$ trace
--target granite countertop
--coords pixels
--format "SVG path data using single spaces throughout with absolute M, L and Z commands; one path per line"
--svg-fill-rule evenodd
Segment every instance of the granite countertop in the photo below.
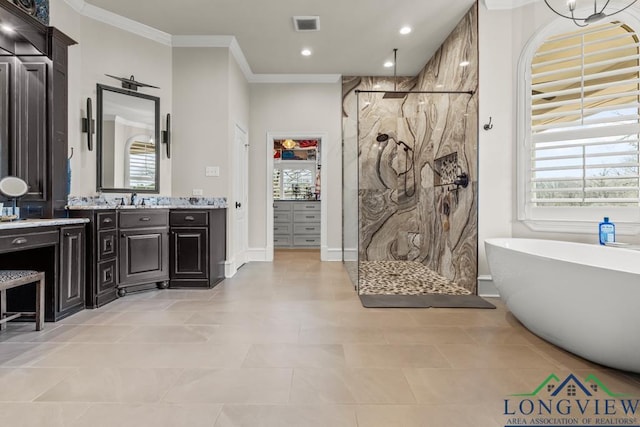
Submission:
M 128 196 L 120 197 L 102 195 L 98 196 L 69 196 L 66 210 L 98 210 L 115 209 L 119 210 L 142 209 L 223 209 L 227 208 L 227 200 L 223 197 L 172 197 L 162 196 L 144 197 L 138 196 L 138 204 L 132 205 Z M 121 204 L 124 198 L 125 203 Z
M 274 199 L 274 202 L 320 202 L 320 200 L 312 199 Z
M 52 219 L 30 219 L 0 222 L 0 230 L 42 227 L 64 225 L 82 224 L 90 221 L 86 218 L 54 218 Z
M 123 210 L 132 210 L 136 209 L 140 210 L 147 209 L 215 209 L 223 209 L 227 206 L 207 205 L 135 205 L 137 206 L 129 205 L 118 205 L 114 206 L 110 205 L 69 205 L 65 207 L 68 210 L 106 210 L 110 209 Z

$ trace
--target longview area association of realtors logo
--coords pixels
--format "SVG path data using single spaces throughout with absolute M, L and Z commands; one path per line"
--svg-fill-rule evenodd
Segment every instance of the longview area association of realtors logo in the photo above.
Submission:
M 626 426 L 631 427 L 640 427 L 640 399 L 626 394 L 612 392 L 608 387 L 594 375 L 588 375 L 582 382 L 573 374 L 569 374 L 563 381 L 556 374 L 551 374 L 530 393 L 513 394 L 504 400 L 503 414 L 506 418 L 505 427 L 547 426 L 552 427 L 568 426 L 585 427 L 589 426 L 610 427 Z

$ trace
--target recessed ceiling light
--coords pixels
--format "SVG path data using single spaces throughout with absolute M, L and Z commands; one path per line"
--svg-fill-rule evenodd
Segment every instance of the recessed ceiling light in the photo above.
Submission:
M 407 34 L 411 33 L 412 29 L 412 28 L 408 26 L 405 26 L 401 28 L 399 32 L 403 35 L 407 35 Z
M 471 62 L 464 60 L 466 61 L 462 61 L 459 65 L 462 67 L 465 67 L 469 65 L 470 63 Z
M 310 56 L 312 53 L 310 49 L 306 48 L 304 48 L 303 50 L 302 48 L 301 55 L 306 56 Z
M 394 66 L 394 63 L 392 61 L 388 61 L 384 63 L 384 67 L 389 68 Z
M 10 26 L 5 24 L 1 24 L 3 25 L 0 25 L 0 29 L 5 32 L 12 32 L 15 30 Z

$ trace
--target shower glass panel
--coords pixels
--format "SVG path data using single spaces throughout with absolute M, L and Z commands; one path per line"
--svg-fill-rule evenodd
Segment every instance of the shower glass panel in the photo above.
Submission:
M 344 96 L 343 148 L 344 240 L 345 265 L 360 294 L 385 294 L 408 295 L 433 294 L 467 295 L 476 293 L 477 261 L 476 166 L 477 162 L 477 109 L 471 93 L 408 93 L 401 97 L 384 97 L 384 91 L 367 89 L 369 81 L 361 81 L 352 86 L 356 89 Z

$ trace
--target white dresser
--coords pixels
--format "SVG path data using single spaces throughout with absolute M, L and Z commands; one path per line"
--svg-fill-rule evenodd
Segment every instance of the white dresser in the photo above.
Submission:
M 310 248 L 320 247 L 320 201 L 301 201 L 274 201 L 274 247 L 289 247 Z

